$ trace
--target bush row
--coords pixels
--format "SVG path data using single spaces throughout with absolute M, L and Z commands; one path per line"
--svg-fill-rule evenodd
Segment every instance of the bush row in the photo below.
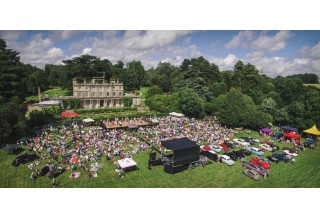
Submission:
M 91 109 L 79 109 L 75 111 L 79 114 L 88 114 L 103 113 L 107 113 L 122 112 L 126 112 L 133 111 L 131 112 L 137 111 L 137 108 L 135 107 L 124 107 L 120 108 L 107 108 Z
M 138 113 L 122 114 L 118 114 L 120 115 L 113 114 L 101 116 L 95 116 L 89 117 L 95 120 L 102 120 L 107 119 L 112 120 L 116 118 L 122 118 L 129 117 L 127 118 L 138 117 L 150 117 L 155 115 L 159 116 L 163 116 L 168 114 L 159 113 L 149 112 L 136 112 Z M 80 119 L 83 119 L 87 117 L 81 116 L 80 115 Z

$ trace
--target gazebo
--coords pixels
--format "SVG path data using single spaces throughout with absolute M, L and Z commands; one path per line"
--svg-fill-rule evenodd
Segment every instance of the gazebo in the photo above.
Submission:
M 291 132 L 284 134 L 285 139 L 286 138 L 293 139 L 296 141 L 300 142 L 300 136 L 292 132 Z

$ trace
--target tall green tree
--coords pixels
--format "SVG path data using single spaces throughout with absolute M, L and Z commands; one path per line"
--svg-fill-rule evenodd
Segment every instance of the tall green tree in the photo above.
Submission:
M 182 88 L 178 93 L 179 107 L 184 115 L 191 117 L 200 118 L 204 116 L 204 105 L 203 101 L 198 95 L 198 94 L 191 89 L 189 88 Z

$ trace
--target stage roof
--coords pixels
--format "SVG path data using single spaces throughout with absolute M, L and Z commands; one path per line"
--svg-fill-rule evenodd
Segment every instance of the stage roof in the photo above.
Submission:
M 162 146 L 163 146 L 168 149 L 175 151 L 176 150 L 180 150 L 189 148 L 193 148 L 200 147 L 196 142 L 192 141 L 189 139 L 185 137 L 186 138 L 174 139 L 165 141 L 161 141 Z

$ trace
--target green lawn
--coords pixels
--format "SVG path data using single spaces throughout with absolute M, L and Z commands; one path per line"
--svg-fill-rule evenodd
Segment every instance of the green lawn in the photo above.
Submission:
M 271 174 L 267 179 L 262 179 L 255 181 L 242 174 L 242 168 L 238 160 L 234 166 L 230 167 L 225 164 L 221 164 L 213 162 L 204 168 L 198 167 L 190 171 L 187 170 L 173 175 L 165 173 L 162 166 L 153 167 L 150 171 L 147 167 L 148 152 L 143 152 L 133 156 L 138 165 L 139 170 L 133 171 L 126 174 L 125 178 L 121 179 L 117 176 L 114 165 L 112 161 L 106 161 L 104 156 L 98 163 L 105 162 L 104 168 L 99 170 L 99 177 L 90 179 L 79 167 L 82 176 L 77 179 L 69 179 L 70 170 L 66 171 L 57 178 L 58 187 L 69 188 L 134 188 L 316 188 L 320 187 L 320 171 L 319 167 L 320 153 L 319 146 L 314 150 L 307 149 L 299 154 L 295 164 L 281 162 L 277 164 L 272 163 L 270 168 Z M 11 163 L 17 155 L 9 155 L 0 149 L 0 161 L 1 166 L 0 177 L 0 187 L 5 188 L 26 188 L 51 187 L 51 180 L 46 176 L 41 177 L 33 181 L 29 178 L 31 171 L 24 165 L 17 167 L 11 166 Z M 242 136 L 246 131 L 242 131 L 237 136 Z M 257 136 L 257 132 L 253 132 L 251 136 Z M 281 148 L 285 145 L 278 144 Z
M 60 87 L 53 87 L 53 88 L 48 90 L 44 92 L 43 93 L 43 94 L 47 93 L 49 97 L 52 97 L 57 95 L 58 96 L 65 96 L 72 95 L 72 91 L 71 91 L 68 89 L 64 89 Z
M 145 99 L 147 93 L 149 89 L 149 87 L 141 87 L 140 91 L 139 91 L 141 94 L 141 98 L 144 99 Z

